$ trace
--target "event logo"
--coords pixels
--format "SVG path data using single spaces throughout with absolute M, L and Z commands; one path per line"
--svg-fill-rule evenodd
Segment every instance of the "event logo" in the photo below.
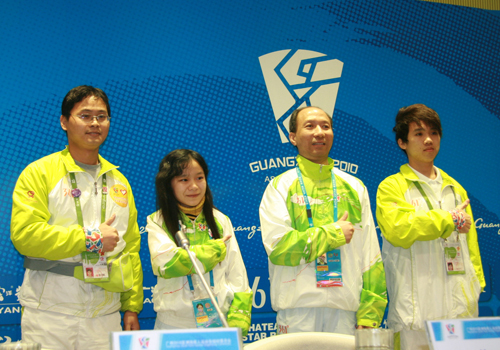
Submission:
M 19 298 L 22 281 L 23 280 L 22 276 L 13 276 L 6 275 L 1 278 L 0 284 L 0 325 L 9 324 L 16 324 L 20 323 L 21 313 L 21 306 L 19 302 Z
M 149 287 L 145 285 L 143 285 L 143 289 L 144 295 L 143 305 L 149 304 L 153 304 L 153 296 L 155 285 L 153 285 Z
M 272 322 L 266 322 L 254 323 L 252 322 L 248 332 L 247 336 L 242 340 L 251 342 L 268 338 L 268 337 L 275 336 L 276 334 L 277 327 L 276 323 Z
M 276 168 L 289 168 L 297 166 L 296 157 L 288 156 L 290 157 L 280 157 L 260 160 L 249 163 L 250 171 L 253 173 L 261 171 L 270 170 Z M 338 168 L 343 171 L 353 174 L 357 174 L 359 167 L 357 164 L 349 163 L 345 161 L 334 159 L 334 167 Z M 272 175 L 271 179 L 275 177 Z
M 290 201 L 295 204 L 297 204 L 300 206 L 306 206 L 305 200 L 303 195 L 299 195 L 296 193 L 290 197 Z M 312 205 L 321 205 L 325 202 L 321 199 L 315 198 L 308 196 L 308 200 L 311 206 Z
M 455 332 L 455 328 L 453 324 L 446 324 L 446 329 L 448 330 L 449 334 L 453 335 Z
M 498 228 L 498 232 L 497 230 L 498 235 L 500 235 L 500 223 L 485 223 L 482 218 L 478 218 L 477 220 L 476 218 L 475 225 L 476 229 L 482 229 L 486 228 L 487 229 L 491 228 L 496 229 Z
M 289 117 L 292 112 L 299 107 L 312 106 L 319 106 L 329 114 L 333 115 L 343 67 L 343 62 L 336 59 L 328 58 L 325 54 L 307 50 L 283 50 L 270 53 L 259 57 L 261 67 L 273 110 L 282 143 L 288 142 L 289 126 Z
M 0 336 L 0 344 L 7 344 L 12 342 L 12 338 L 8 336 Z M 4 340 L 6 341 L 3 341 Z
M 35 191 L 31 190 L 30 190 L 26 192 L 25 196 L 22 197 L 22 200 L 25 202 L 32 203 L 36 203 L 38 202 L 36 196 Z
M 141 337 L 140 339 L 139 337 L 139 341 L 141 348 L 142 349 L 148 349 L 149 347 L 150 338 L 148 337 Z
M 270 169 L 274 168 L 287 167 L 292 167 L 296 166 L 296 161 L 295 157 L 288 157 L 274 158 L 256 161 L 249 163 L 250 168 L 251 172 L 256 172 Z
M 127 191 L 126 187 L 120 184 L 116 184 L 112 187 L 111 188 L 110 195 L 113 201 L 117 204 L 122 207 L 127 207 L 128 203 Z
M 257 231 L 259 231 L 260 233 L 261 229 L 260 226 L 252 225 L 254 226 L 246 226 L 248 227 L 241 226 L 235 227 L 234 230 L 236 232 L 248 232 L 248 236 L 247 237 L 248 239 L 252 239 L 256 232 Z

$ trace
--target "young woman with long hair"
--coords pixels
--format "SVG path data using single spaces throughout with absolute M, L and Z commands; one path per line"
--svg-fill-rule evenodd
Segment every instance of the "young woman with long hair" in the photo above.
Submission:
M 208 169 L 206 162 L 200 154 L 194 151 L 182 149 L 170 152 L 161 162 L 156 181 L 157 211 L 149 216 L 147 222 L 148 240 L 153 271 L 159 279 L 153 293 L 153 301 L 157 317 L 154 329 L 166 329 L 208 327 L 216 322 L 213 308 L 207 300 L 208 297 L 186 251 L 176 243 L 175 235 L 178 230 L 183 230 L 190 242 L 190 249 L 196 256 L 197 264 L 204 273 L 204 278 L 211 287 L 222 311 L 226 315 L 229 326 L 242 328 L 242 335 L 246 335 L 250 326 L 252 301 L 252 292 L 249 286 L 246 271 L 230 219 L 214 207 L 211 192 L 207 183 Z M 205 310 L 200 310 L 200 305 L 205 306 Z M 198 313 L 204 317 L 197 317 Z

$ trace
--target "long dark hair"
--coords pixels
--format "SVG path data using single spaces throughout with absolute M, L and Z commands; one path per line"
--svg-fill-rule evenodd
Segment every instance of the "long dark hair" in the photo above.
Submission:
M 195 160 L 202 168 L 206 179 L 208 178 L 208 167 L 203 157 L 196 151 L 184 149 L 179 149 L 171 152 L 162 159 L 156 179 L 156 187 L 157 209 L 160 211 L 170 235 L 174 238 L 179 228 L 178 222 L 181 216 L 181 212 L 171 184 L 173 178 L 182 175 L 183 171 L 189 164 L 191 160 Z M 212 195 L 207 181 L 204 206 L 202 210 L 213 237 L 215 239 L 221 238 L 213 213 L 214 208 Z

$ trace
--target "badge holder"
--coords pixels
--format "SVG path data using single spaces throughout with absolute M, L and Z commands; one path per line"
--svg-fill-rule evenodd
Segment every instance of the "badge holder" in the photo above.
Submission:
M 193 265 L 198 276 L 199 276 L 205 290 L 209 296 L 209 298 L 201 299 L 201 301 L 208 300 L 212 303 L 209 308 L 214 307 L 223 327 L 229 328 L 227 321 L 223 314 L 211 289 L 206 282 L 200 269 L 196 263 L 194 254 L 189 248 L 190 243 L 181 227 L 175 235 L 178 245 L 184 249 L 187 253 Z M 197 314 L 196 312 L 198 302 L 196 305 L 192 304 L 195 309 L 195 318 Z M 211 320 L 207 317 L 207 322 Z M 188 281 L 191 276 L 188 276 Z M 204 317 L 202 314 L 200 317 Z M 202 304 L 202 306 L 206 306 Z M 198 321 L 197 326 L 198 328 Z
M 447 274 L 450 275 L 465 274 L 463 254 L 461 246 L 459 242 L 454 243 L 446 241 L 443 244 L 444 249 L 445 261 L 445 266 Z
M 84 282 L 105 282 L 109 281 L 109 273 L 108 271 L 107 260 L 104 254 L 100 255 L 99 253 L 83 252 L 82 255 L 82 263 L 84 275 Z
M 326 287 L 343 287 L 342 274 L 341 257 L 341 253 L 340 249 L 335 249 L 326 253 L 325 253 L 316 259 L 316 273 L 317 287 L 321 288 Z
M 219 315 L 218 314 L 213 302 L 210 298 L 199 298 L 192 301 L 194 312 L 196 324 L 196 328 L 210 328 L 223 327 L 223 324 Z M 187 277 L 191 291 L 194 295 L 195 290 L 193 284 L 192 280 L 192 276 L 188 275 Z M 214 286 L 213 281 L 213 271 L 210 271 L 210 279 L 211 289 Z M 193 275 L 195 279 L 196 278 L 204 278 L 203 276 Z M 217 305 L 217 297 L 215 302 Z

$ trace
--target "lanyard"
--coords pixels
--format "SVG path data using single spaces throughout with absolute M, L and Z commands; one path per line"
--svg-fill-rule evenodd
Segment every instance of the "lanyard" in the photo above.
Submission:
M 194 292 L 194 288 L 191 275 L 187 275 L 187 277 L 189 285 L 191 292 Z M 214 285 L 213 270 L 212 270 L 209 272 L 210 276 L 210 285 L 213 289 Z M 199 276 L 200 278 L 204 278 L 203 276 Z
M 419 191 L 428 206 L 429 210 L 433 210 L 433 207 L 428 197 L 423 189 L 421 185 L 418 181 L 413 181 L 414 184 Z M 456 208 L 459 204 L 453 187 L 451 185 L 450 188 L 453 194 L 455 201 L 455 206 Z
M 296 170 L 303 195 L 306 206 L 306 210 L 309 223 L 309 227 L 314 227 L 312 216 L 312 212 L 308 197 L 302 176 L 299 168 L 297 165 Z M 334 207 L 334 222 L 338 221 L 338 207 L 337 192 L 336 181 L 334 173 L 334 169 L 332 167 L 331 174 L 331 178 L 333 191 Z
M 70 176 L 72 189 L 71 193 L 74 199 L 75 203 L 75 207 L 77 215 L 78 224 L 83 227 L 84 225 L 83 221 L 83 217 L 80 200 L 81 192 L 82 191 L 77 188 L 77 184 L 75 174 L 72 172 L 69 173 Z M 106 197 L 104 191 L 101 196 L 101 223 L 105 222 L 106 208 Z M 106 174 L 102 174 L 102 185 L 103 189 L 107 187 Z

